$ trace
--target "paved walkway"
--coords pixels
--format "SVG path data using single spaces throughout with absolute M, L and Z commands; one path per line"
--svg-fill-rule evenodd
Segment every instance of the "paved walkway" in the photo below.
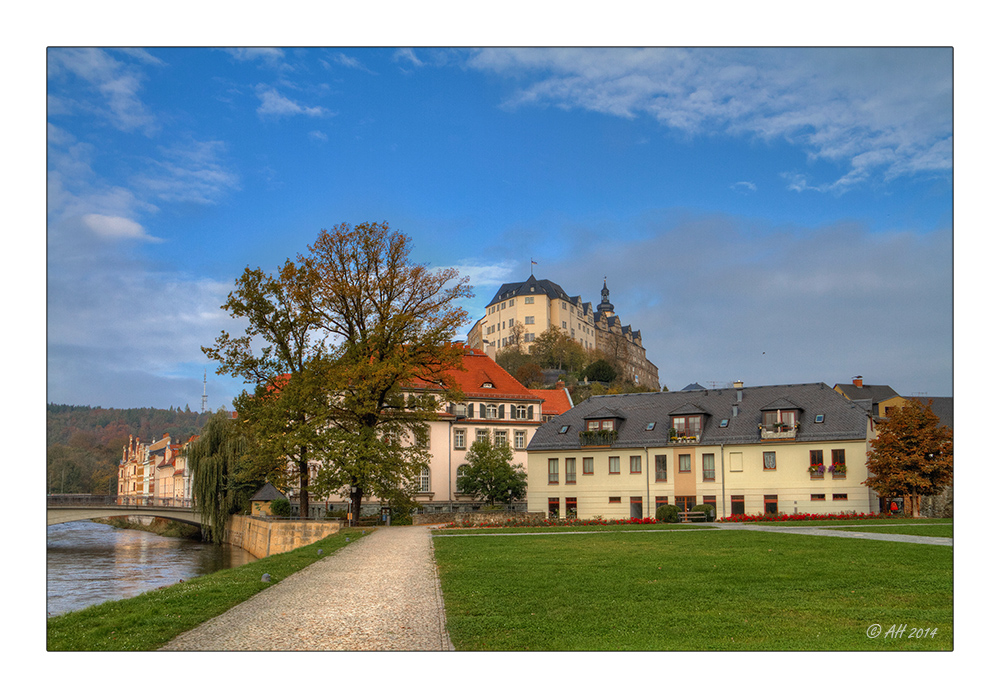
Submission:
M 292 575 L 219 616 L 175 638 L 161 649 L 186 651 L 357 650 L 454 650 L 445 627 L 444 609 L 428 526 L 379 528 L 328 557 Z
M 825 526 L 776 526 L 736 523 L 731 524 L 721 523 L 713 523 L 704 525 L 724 530 L 735 530 L 758 531 L 793 534 L 835 537 L 912 543 L 930 545 L 953 546 L 953 538 L 911 535 L 892 533 L 878 533 L 867 531 L 851 531 L 851 525 Z M 897 528 L 905 528 L 901 525 Z

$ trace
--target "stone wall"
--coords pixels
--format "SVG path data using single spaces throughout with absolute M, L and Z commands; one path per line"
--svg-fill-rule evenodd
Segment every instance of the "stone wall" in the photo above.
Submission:
M 413 525 L 422 525 L 431 524 L 450 523 L 454 522 L 458 512 L 440 512 L 436 513 L 412 514 L 412 521 Z
M 289 551 L 308 545 L 338 532 L 340 528 L 340 522 L 305 520 L 307 521 L 289 520 L 279 521 L 243 516 L 233 516 L 226 528 L 226 543 L 242 548 L 258 558 Z
M 519 522 L 539 523 L 546 518 L 546 514 L 541 512 L 525 512 L 493 511 L 465 512 L 450 512 L 419 514 L 413 514 L 412 519 L 414 525 L 453 523 L 460 525 L 495 524 L 502 524 L 510 519 Z

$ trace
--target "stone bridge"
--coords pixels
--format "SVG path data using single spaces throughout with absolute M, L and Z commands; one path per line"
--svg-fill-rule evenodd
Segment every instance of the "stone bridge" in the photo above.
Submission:
M 65 523 L 73 521 L 131 515 L 142 516 L 152 516 L 179 521 L 198 526 L 202 525 L 200 512 L 191 505 L 190 501 L 176 500 L 159 500 L 155 498 L 142 498 L 119 504 L 117 498 L 112 496 L 92 495 L 47 495 L 47 525 Z

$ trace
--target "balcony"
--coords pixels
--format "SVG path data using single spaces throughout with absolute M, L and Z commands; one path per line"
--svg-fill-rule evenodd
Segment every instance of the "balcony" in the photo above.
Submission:
M 579 439 L 581 447 L 590 447 L 611 446 L 617 441 L 618 433 L 616 430 L 591 430 L 579 432 Z
M 761 426 L 761 440 L 770 440 L 795 439 L 797 434 L 798 425 L 793 425 L 773 424 L 775 425 Z

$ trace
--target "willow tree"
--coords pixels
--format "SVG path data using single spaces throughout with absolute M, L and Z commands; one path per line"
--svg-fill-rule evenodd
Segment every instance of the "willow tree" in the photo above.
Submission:
M 321 233 L 298 263 L 310 273 L 309 287 L 315 291 L 306 301 L 308 311 L 329 342 L 330 356 L 324 363 L 324 382 L 332 397 L 326 417 L 331 425 L 321 470 L 327 486 L 349 495 L 353 517 L 359 517 L 361 500 L 369 495 L 385 499 L 392 489 L 412 483 L 427 462 L 426 422 L 435 416 L 437 402 L 432 392 L 407 393 L 406 388 L 413 385 L 432 386 L 444 391 L 445 400 L 459 396 L 448 371 L 461 365 L 462 345 L 454 341 L 467 319 L 467 313 L 455 304 L 459 299 L 472 296 L 471 286 L 453 269 L 432 270 L 410 260 L 411 240 L 398 231 L 390 231 L 388 224 L 363 223 L 352 228 L 346 224 Z
M 248 480 L 242 470 L 243 460 L 247 452 L 247 439 L 241 434 L 237 424 L 226 411 L 219 411 L 212 415 L 201 432 L 199 438 L 187 446 L 187 466 L 191 472 L 192 495 L 200 512 L 203 525 L 208 528 L 211 541 L 223 542 L 226 525 L 232 515 L 246 506 L 259 484 Z

